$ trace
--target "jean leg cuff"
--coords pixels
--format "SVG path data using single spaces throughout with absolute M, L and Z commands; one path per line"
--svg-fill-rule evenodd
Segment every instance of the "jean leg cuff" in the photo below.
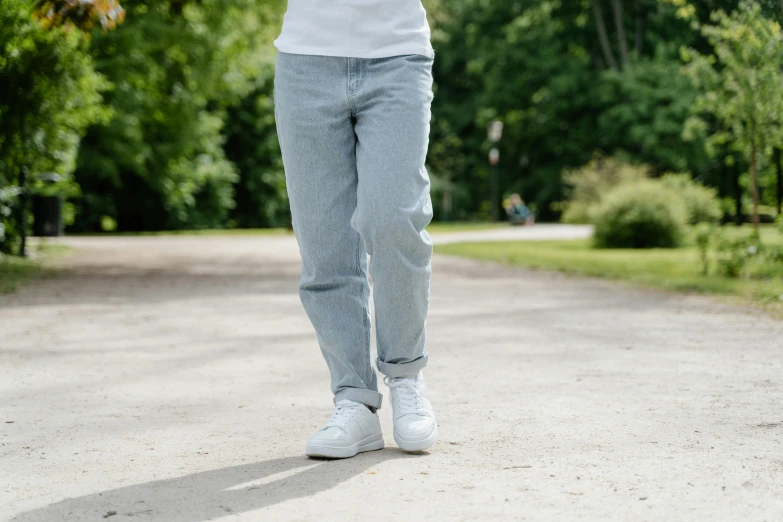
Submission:
M 354 388 L 344 388 L 334 395 L 334 404 L 341 400 L 350 400 L 361 403 L 376 409 L 380 409 L 381 408 L 383 396 L 378 392 L 366 389 Z
M 378 369 L 381 373 L 391 378 L 406 377 L 415 377 L 427 364 L 428 358 L 428 354 L 425 352 L 423 356 L 406 363 L 388 363 L 384 362 L 379 359 L 376 361 Z

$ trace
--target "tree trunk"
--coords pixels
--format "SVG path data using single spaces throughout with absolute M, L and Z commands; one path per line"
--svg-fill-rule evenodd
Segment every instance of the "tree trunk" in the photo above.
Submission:
M 753 136 L 751 139 L 751 193 L 753 201 L 753 222 L 754 228 L 757 232 L 759 229 L 759 203 L 758 180 L 757 150 L 757 146 L 755 134 L 755 124 L 752 129 Z
M 452 203 L 451 182 L 450 176 L 446 174 L 444 182 L 442 196 L 441 214 L 441 219 L 445 222 L 449 222 L 451 218 Z
M 605 61 L 612 70 L 618 71 L 618 67 L 610 45 L 605 25 L 601 8 L 599 4 L 600 0 L 591 0 L 591 3 L 598 33 L 599 38 Z
M 17 226 L 20 237 L 19 255 L 22 257 L 27 257 L 26 243 L 27 241 L 27 211 L 27 193 L 26 189 L 27 181 L 27 167 L 22 167 L 19 176 L 19 187 L 21 188 L 21 192 L 18 198 L 18 221 Z
M 642 9 L 639 3 L 639 0 L 635 0 L 636 12 L 636 23 L 635 46 L 635 50 L 637 57 L 640 56 L 643 50 L 644 38 L 644 17 L 642 13 Z
M 774 154 L 777 177 L 777 212 L 778 216 L 782 216 L 783 211 L 783 151 L 778 146 L 774 150 Z M 782 4 L 783 0 L 781 0 Z
M 612 6 L 614 15 L 614 19 L 617 33 L 618 46 L 620 51 L 621 65 L 623 69 L 627 68 L 629 61 L 627 39 L 624 24 L 624 18 L 622 0 L 612 0 Z
M 744 218 L 742 196 L 743 196 L 740 181 L 740 172 L 735 161 L 732 167 L 732 176 L 735 204 L 735 224 L 739 226 L 744 223 Z
M 26 153 L 26 136 L 27 112 L 23 112 L 21 119 L 22 153 L 20 155 L 23 165 L 20 170 L 18 184 L 22 192 L 18 195 L 18 205 L 19 203 L 17 228 L 20 235 L 19 255 L 22 257 L 27 257 L 27 251 L 26 247 L 27 239 L 27 199 L 28 195 L 26 190 L 28 169 L 26 165 L 28 159 Z

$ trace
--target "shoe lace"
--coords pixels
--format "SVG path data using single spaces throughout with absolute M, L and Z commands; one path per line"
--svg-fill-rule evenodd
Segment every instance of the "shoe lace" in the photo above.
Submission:
M 430 416 L 429 411 L 424 408 L 422 390 L 419 384 L 415 379 L 409 378 L 389 378 L 384 376 L 384 383 L 393 391 L 392 395 L 393 401 L 397 411 L 395 413 L 400 417 L 411 414 L 423 416 Z
M 350 421 L 361 411 L 360 408 L 365 406 L 346 401 L 339 401 L 336 405 L 336 409 L 327 423 L 323 427 L 323 429 L 334 427 L 345 428 Z

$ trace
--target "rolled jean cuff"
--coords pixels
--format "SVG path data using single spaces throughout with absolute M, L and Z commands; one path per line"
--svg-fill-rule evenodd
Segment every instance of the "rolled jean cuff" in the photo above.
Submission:
M 414 377 L 427 365 L 428 355 L 425 351 L 424 355 L 412 361 L 405 363 L 390 363 L 384 362 L 379 359 L 376 362 L 378 369 L 381 373 L 391 378 L 404 377 Z
M 339 400 L 350 400 L 361 403 L 376 409 L 380 409 L 383 397 L 379 392 L 367 389 L 355 388 L 344 388 L 335 394 L 334 399 L 335 406 Z

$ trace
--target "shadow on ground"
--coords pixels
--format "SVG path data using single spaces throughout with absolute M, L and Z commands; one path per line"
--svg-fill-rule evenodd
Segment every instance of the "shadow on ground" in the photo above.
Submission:
M 231 266 L 229 270 L 212 269 L 194 270 L 190 267 L 174 266 L 164 268 L 158 267 L 135 267 L 108 265 L 91 266 L 87 268 L 62 268 L 57 273 L 47 274 L 46 280 L 40 279 L 37 285 L 31 285 L 18 295 L 13 294 L 0 302 L 0 309 L 24 306 L 61 305 L 103 305 L 108 302 L 117 305 L 128 304 L 132 305 L 157 304 L 181 300 L 205 297 L 232 297 L 262 295 L 287 295 L 297 290 L 299 277 L 298 266 L 294 263 L 267 263 L 262 268 L 236 264 Z
M 345 481 L 384 461 L 400 458 L 418 458 L 395 449 L 385 450 L 361 454 L 351 459 L 337 460 L 309 459 L 303 456 L 288 457 L 192 474 L 181 477 L 130 486 L 65 500 L 15 516 L 12 522 L 24 522 L 98 520 L 108 518 L 113 521 L 126 519 L 168 522 L 195 522 L 233 514 L 238 514 L 270 506 L 292 499 L 312 496 L 320 492 L 328 490 Z

